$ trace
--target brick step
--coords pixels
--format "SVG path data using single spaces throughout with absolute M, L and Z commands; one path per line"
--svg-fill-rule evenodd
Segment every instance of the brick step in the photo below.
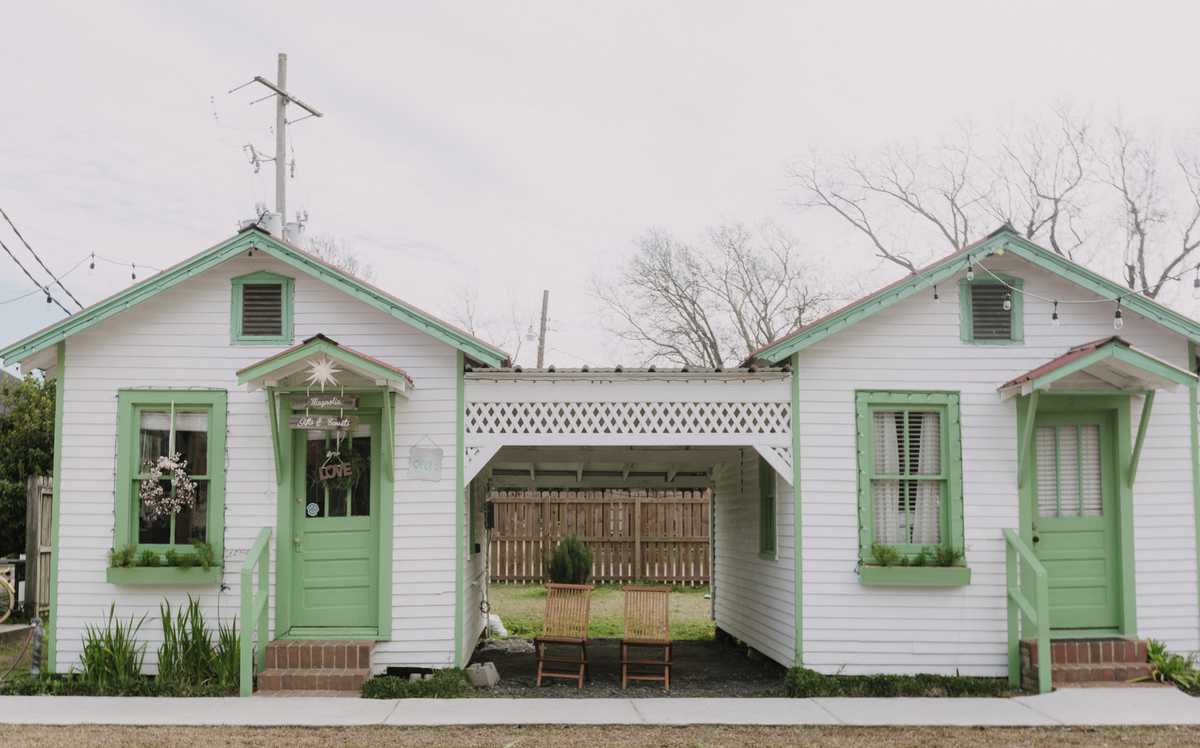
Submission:
M 1144 664 L 1148 658 L 1146 641 L 1115 638 L 1103 639 L 1076 639 L 1056 640 L 1051 642 L 1051 661 L 1053 665 L 1124 664 Z M 1037 652 L 1036 642 L 1032 640 L 1021 641 L 1022 655 L 1027 653 L 1031 660 L 1036 662 Z
M 1107 683 L 1121 683 L 1140 678 L 1149 677 L 1151 670 L 1149 663 L 1102 663 L 1100 664 L 1056 664 L 1052 666 L 1052 684 L 1056 686 L 1066 686 L 1082 684 Z
M 260 692 L 291 691 L 359 691 L 371 674 L 370 668 L 267 668 L 258 677 L 258 687 Z
M 315 669 L 335 669 L 340 670 L 369 669 L 371 665 L 371 654 L 375 644 L 371 641 L 323 640 L 277 640 L 268 644 L 265 653 L 265 670 Z

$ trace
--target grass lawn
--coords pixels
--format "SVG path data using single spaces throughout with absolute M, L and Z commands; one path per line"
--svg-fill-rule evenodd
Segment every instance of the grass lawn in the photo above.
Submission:
M 24 640 L 0 645 L 0 678 L 13 667 L 15 672 L 28 672 L 30 657 L 30 652 L 26 649 Z
M 500 616 L 511 636 L 532 637 L 542 632 L 546 591 L 542 585 L 509 585 L 493 584 L 488 588 L 492 612 Z M 671 597 L 670 622 L 671 637 L 676 640 L 712 639 L 716 626 L 710 617 L 711 601 L 705 597 L 710 590 L 707 586 L 674 588 Z M 591 597 L 589 637 L 594 638 L 620 638 L 623 632 L 624 598 L 620 585 L 597 586 Z
M 67 745 L 77 748 L 112 746 L 131 748 L 142 746 L 253 746 L 286 745 L 292 748 L 326 748 L 333 745 L 368 746 L 435 746 L 536 748 L 567 745 L 592 746 L 653 746 L 670 748 L 732 746 L 829 746 L 835 748 L 927 748 L 931 746 L 971 745 L 980 748 L 1016 746 L 1102 746 L 1106 745 L 1159 746 L 1194 745 L 1200 740 L 1200 730 L 1194 727 L 1052 728 L 982 728 L 900 727 L 890 728 L 703 726 L 665 727 L 611 726 L 597 727 L 567 727 L 545 726 L 416 728 L 392 727 L 299 728 L 151 727 L 101 726 L 59 727 L 7 726 L 2 744 L 16 748 Z

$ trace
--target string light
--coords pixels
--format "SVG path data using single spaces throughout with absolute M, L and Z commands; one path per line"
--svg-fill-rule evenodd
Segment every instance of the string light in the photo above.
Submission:
M 1193 281 L 1193 298 L 1200 298 L 1200 265 L 1197 265 L 1196 269 L 1196 273 L 1195 277 Z
M 972 282 L 975 280 L 975 276 L 974 267 L 971 261 L 972 260 L 968 260 L 968 265 L 966 275 L 966 279 L 968 282 Z
M 131 263 L 131 278 L 132 280 L 136 280 L 137 276 L 136 275 L 136 265 L 135 263 Z
M 1121 309 L 1121 297 L 1116 300 L 1116 306 L 1114 314 L 1113 324 L 1114 330 L 1121 330 L 1124 325 L 1123 315 Z
M 46 294 L 46 303 L 49 304 L 54 303 L 49 291 L 48 286 L 43 288 L 43 290 Z
M 1007 292 L 1003 298 L 1002 307 L 1004 311 L 1011 311 L 1013 305 L 1012 296 L 1012 292 Z
M 936 303 L 940 303 L 940 298 L 937 286 L 935 284 L 933 287 L 933 301 Z
M 89 266 L 89 270 L 94 272 L 95 268 L 95 253 L 92 251 Z
M 1061 324 L 1060 315 L 1059 317 L 1058 308 L 1059 303 L 1056 299 L 1053 303 L 1053 309 L 1051 319 L 1051 325 L 1058 328 Z

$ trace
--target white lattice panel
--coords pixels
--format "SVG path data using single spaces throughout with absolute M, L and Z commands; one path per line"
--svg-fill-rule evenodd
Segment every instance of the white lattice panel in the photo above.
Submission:
M 788 434 L 790 426 L 790 404 L 786 402 L 666 402 L 662 401 L 618 402 L 470 402 L 466 403 L 465 428 L 467 434 L 666 434 L 675 435 L 698 434 Z

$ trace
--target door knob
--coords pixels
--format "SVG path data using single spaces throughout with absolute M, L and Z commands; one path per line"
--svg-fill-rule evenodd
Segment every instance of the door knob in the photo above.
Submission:
M 1040 536 L 1036 535 L 1034 535 L 1032 539 L 1032 542 L 1036 544 L 1040 541 Z

